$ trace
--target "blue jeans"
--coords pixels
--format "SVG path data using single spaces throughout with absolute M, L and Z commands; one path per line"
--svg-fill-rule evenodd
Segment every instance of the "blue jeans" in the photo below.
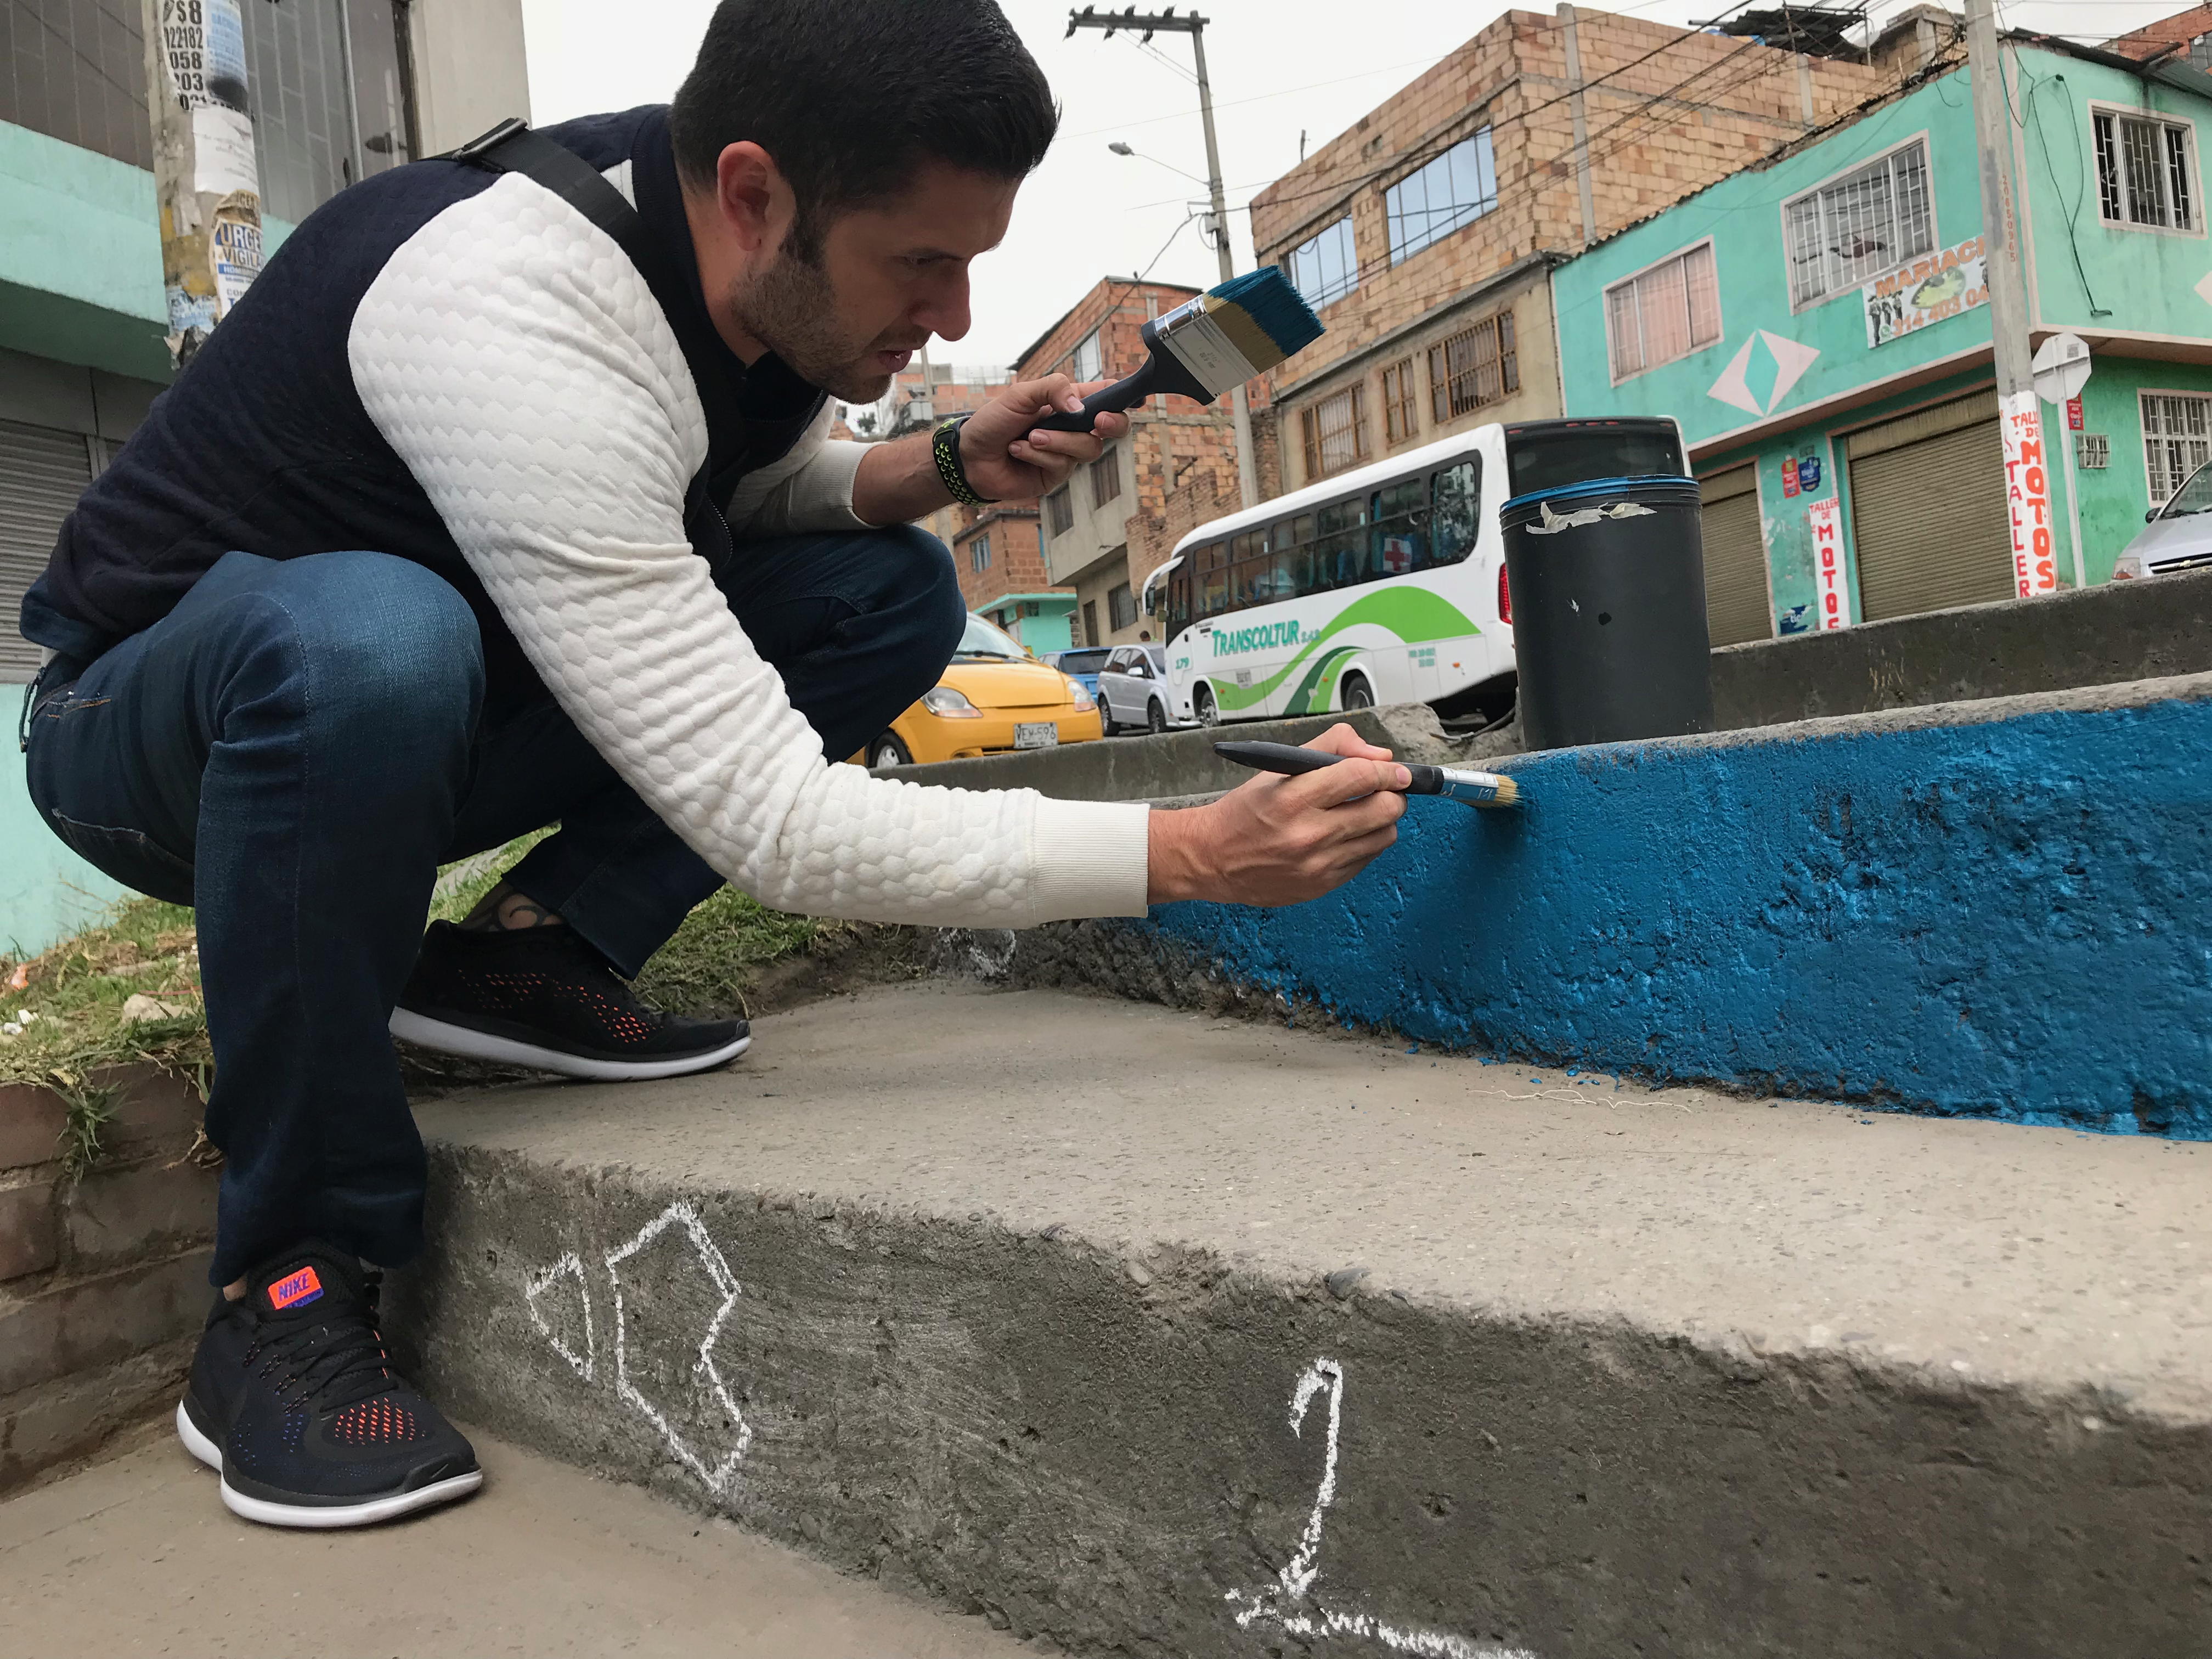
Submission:
M 631 976 L 721 879 L 639 799 L 547 696 L 488 699 L 479 627 L 457 590 L 424 567 L 382 553 L 340 550 L 279 562 L 234 551 L 208 571 L 166 618 L 85 665 L 49 670 L 30 715 L 30 795 L 50 827 L 91 863 L 138 891 L 195 907 L 201 972 L 216 1063 L 206 1129 L 224 1153 L 213 1282 L 227 1284 L 271 1254 L 316 1236 L 385 1266 L 403 1264 L 421 1250 L 426 1157 L 405 1099 L 386 1022 L 415 962 L 438 865 L 560 823 L 508 875 L 517 890 L 561 915 L 622 973 Z M 938 680 L 965 623 L 956 578 L 945 546 L 921 532 L 900 528 L 745 544 L 716 576 L 729 605 L 836 762 L 860 749 Z M 495 724 L 487 703 L 520 709 Z

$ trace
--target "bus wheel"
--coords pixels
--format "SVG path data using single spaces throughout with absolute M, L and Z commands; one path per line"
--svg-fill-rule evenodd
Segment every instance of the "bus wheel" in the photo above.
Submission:
M 1147 723 L 1150 732 L 1155 735 L 1164 733 L 1167 729 L 1167 722 L 1164 708 L 1159 700 L 1154 699 L 1148 702 L 1147 715 Z
M 911 763 L 911 756 L 904 744 L 895 733 L 885 732 L 869 748 L 869 764 L 872 769 L 878 769 Z
M 1346 711 L 1372 708 L 1375 704 L 1375 697 L 1369 683 L 1363 676 L 1354 674 L 1346 677 L 1342 684 L 1340 707 Z
M 1194 712 L 1200 725 L 1208 727 L 1218 726 L 1220 719 L 1210 686 L 1202 684 L 1195 689 L 1194 696 Z

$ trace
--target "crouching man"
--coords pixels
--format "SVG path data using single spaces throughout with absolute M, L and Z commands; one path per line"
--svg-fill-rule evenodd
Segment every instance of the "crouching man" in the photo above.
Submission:
M 1342 730 L 1328 744 L 1357 760 L 1302 779 L 1260 778 L 1209 808 L 1179 812 L 894 784 L 840 763 L 937 681 L 964 619 L 947 551 L 906 522 L 951 500 L 1035 498 L 1127 429 L 1120 416 L 1083 435 L 1031 428 L 1079 394 L 1063 375 L 1014 386 L 952 430 L 882 446 L 823 442 L 831 398 L 872 402 L 928 337 L 967 332 L 969 262 L 996 244 L 1058 118 L 1043 77 L 990 0 L 723 0 L 675 103 L 581 119 L 399 168 L 343 191 L 305 222 L 77 507 L 23 610 L 23 632 L 52 653 L 27 709 L 30 790 L 48 824 L 90 861 L 137 890 L 195 907 L 216 1071 L 207 1131 L 223 1152 L 213 1305 L 177 1425 L 237 1513 L 281 1525 L 368 1523 L 463 1496 L 482 1482 L 471 1447 L 388 1363 L 376 1322 L 376 1272 L 421 1250 L 425 1164 L 389 1036 L 591 1078 L 661 1078 L 728 1061 L 750 1039 L 743 1022 L 674 1019 L 641 1003 L 627 983 L 697 902 L 726 880 L 781 910 L 917 924 L 1018 927 L 1192 897 L 1280 905 L 1339 885 L 1393 841 L 1403 770 Z M 437 866 L 557 821 L 468 923 L 423 927 Z

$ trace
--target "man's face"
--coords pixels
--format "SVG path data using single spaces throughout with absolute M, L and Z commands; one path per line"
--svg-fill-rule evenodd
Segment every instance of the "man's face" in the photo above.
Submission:
M 812 263 L 793 254 L 788 233 L 765 265 L 732 276 L 720 299 L 730 322 L 771 349 L 800 377 L 848 403 L 873 403 L 933 334 L 953 341 L 969 329 L 969 262 L 1001 240 L 1009 222 L 1019 181 L 994 179 L 930 161 L 920 169 L 903 195 L 887 204 L 848 211 L 830 222 Z

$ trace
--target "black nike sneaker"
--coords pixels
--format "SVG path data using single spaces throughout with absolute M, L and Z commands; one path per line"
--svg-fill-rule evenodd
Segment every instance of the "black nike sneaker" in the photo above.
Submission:
M 567 927 L 476 931 L 439 921 L 425 935 L 416 965 L 389 1023 L 394 1036 L 441 1052 L 599 1080 L 656 1079 L 704 1070 L 735 1059 L 750 1046 L 749 1025 L 743 1020 L 701 1020 L 667 1015 L 642 1003 L 592 946 Z
M 222 1473 L 222 1501 L 233 1513 L 261 1523 L 301 1528 L 335 1528 L 371 1524 L 464 1498 L 482 1486 L 483 1475 L 470 1443 L 417 1391 L 392 1370 L 375 1319 L 379 1275 L 335 1249 L 311 1243 L 273 1259 L 249 1278 L 249 1295 L 236 1303 L 218 1296 L 195 1354 L 186 1393 L 177 1408 L 176 1430 L 191 1455 Z

